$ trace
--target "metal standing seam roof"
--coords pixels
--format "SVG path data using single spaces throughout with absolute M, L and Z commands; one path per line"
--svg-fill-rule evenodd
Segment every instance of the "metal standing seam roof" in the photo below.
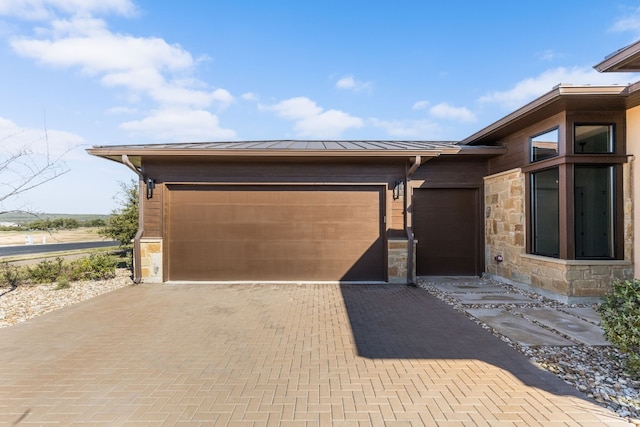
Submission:
M 460 149 L 457 141 L 401 141 L 367 140 L 266 140 L 264 141 L 244 141 L 210 142 L 177 143 L 161 144 L 119 145 L 94 146 L 91 150 L 104 149 L 133 151 L 180 150 L 291 150 L 314 151 L 362 151 L 377 150 L 399 151 Z
M 247 158 L 286 157 L 330 157 L 361 158 L 386 157 L 405 158 L 418 156 L 435 157 L 445 154 L 499 155 L 505 152 L 505 147 L 464 146 L 455 141 L 406 141 L 362 140 L 270 140 L 264 141 L 199 142 L 162 144 L 120 145 L 95 146 L 87 150 L 87 153 L 122 163 L 125 155 L 136 166 L 140 166 L 142 157 L 173 156 L 242 157 Z

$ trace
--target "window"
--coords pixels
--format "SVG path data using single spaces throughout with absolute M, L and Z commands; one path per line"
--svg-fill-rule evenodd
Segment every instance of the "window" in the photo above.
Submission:
M 576 165 L 574 175 L 575 233 L 575 259 L 612 258 L 614 255 L 614 193 L 613 189 L 614 177 L 614 167 L 609 165 Z
M 537 172 L 531 174 L 531 206 L 532 234 L 532 253 L 539 255 L 555 257 L 559 257 L 559 168 L 554 168 Z
M 538 135 L 531 138 L 531 161 L 534 162 L 558 156 L 559 134 L 558 128 L 554 129 Z
M 574 127 L 574 154 L 614 153 L 614 126 L 610 124 L 598 125 L 589 125 L 581 124 Z
M 527 251 L 532 254 L 569 260 L 607 260 L 624 258 L 624 221 L 623 212 L 624 204 L 622 192 L 623 166 L 626 160 L 624 153 L 624 144 L 616 140 L 615 130 L 624 125 L 622 118 L 610 123 L 578 121 L 568 122 L 569 129 L 574 130 L 570 140 L 560 139 L 562 125 L 529 138 L 531 162 L 523 168 L 528 175 L 528 207 L 527 212 L 528 230 Z

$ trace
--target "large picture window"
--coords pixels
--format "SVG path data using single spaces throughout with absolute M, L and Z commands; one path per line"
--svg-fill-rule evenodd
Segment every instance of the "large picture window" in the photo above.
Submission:
M 614 167 L 605 165 L 590 166 L 584 165 L 576 165 L 574 174 L 575 232 L 575 253 L 576 259 L 593 258 L 614 258 Z
M 532 237 L 532 253 L 539 255 L 555 257 L 559 257 L 559 168 L 554 168 L 537 172 L 531 174 L 531 201 Z

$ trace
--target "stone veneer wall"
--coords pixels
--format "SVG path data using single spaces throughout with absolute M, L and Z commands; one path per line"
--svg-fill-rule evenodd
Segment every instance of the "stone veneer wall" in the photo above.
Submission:
M 141 274 L 143 283 L 163 283 L 162 258 L 163 251 L 162 244 L 162 239 L 158 238 L 142 238 L 140 242 L 141 262 Z
M 397 283 L 406 284 L 413 279 L 408 277 L 407 278 L 408 268 L 408 239 L 404 238 L 388 238 L 388 283 Z M 413 261 L 413 278 L 416 278 L 416 245 L 417 241 L 414 240 Z
M 624 227 L 625 245 L 625 259 L 616 261 L 564 260 L 526 254 L 525 176 L 519 168 L 486 177 L 484 182 L 485 202 L 485 274 L 518 286 L 529 287 L 552 298 L 564 301 L 574 301 L 602 296 L 607 292 L 615 278 L 628 279 L 633 277 L 632 253 L 633 247 L 632 201 L 630 180 L 631 168 L 630 164 L 624 164 L 624 190 L 625 222 Z M 501 263 L 496 260 L 497 256 L 503 257 Z

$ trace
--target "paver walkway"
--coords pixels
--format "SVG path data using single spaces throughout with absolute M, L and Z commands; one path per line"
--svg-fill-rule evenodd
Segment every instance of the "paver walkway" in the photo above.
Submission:
M 605 346 L 610 345 L 605 338 L 598 313 L 592 307 L 570 307 L 548 308 L 540 301 L 518 293 L 506 286 L 499 285 L 478 277 L 450 277 L 446 278 L 423 278 L 424 283 L 435 288 L 460 304 L 466 312 L 497 330 L 503 335 L 524 346 L 570 346 L 578 344 L 593 346 Z
M 395 285 L 255 285 L 142 285 L 125 288 L 0 331 L 0 421 L 6 425 L 227 425 L 239 426 L 395 425 L 546 425 L 627 425 L 621 418 L 591 402 L 551 374 L 535 367 L 522 355 L 423 290 Z

